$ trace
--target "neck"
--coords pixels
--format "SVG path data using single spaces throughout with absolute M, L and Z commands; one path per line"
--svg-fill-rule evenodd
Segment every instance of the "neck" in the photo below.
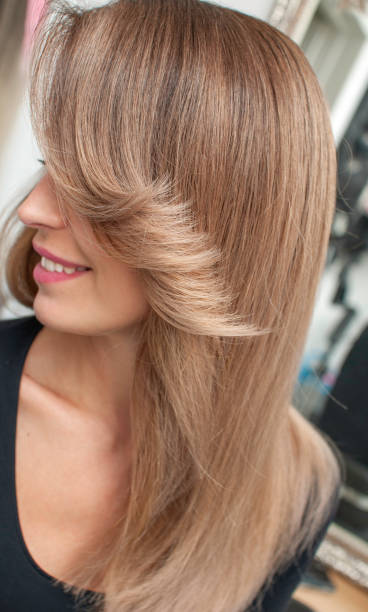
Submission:
M 130 397 L 134 373 L 136 353 L 136 344 L 132 339 L 118 332 L 107 335 L 87 336 L 67 333 L 44 327 L 37 336 L 27 357 L 23 372 L 35 382 L 72 405 L 83 415 L 95 417 L 114 430 L 117 435 L 125 439 L 129 433 L 129 415 Z

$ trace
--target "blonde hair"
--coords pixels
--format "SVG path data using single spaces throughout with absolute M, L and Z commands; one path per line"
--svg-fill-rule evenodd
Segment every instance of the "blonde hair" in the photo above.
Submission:
M 129 504 L 103 550 L 93 551 L 83 567 L 72 567 L 65 583 L 88 585 L 102 575 L 105 612 L 225 612 L 243 610 L 272 579 L 305 547 L 310 547 L 329 511 L 340 476 L 339 465 L 327 441 L 290 405 L 325 257 L 335 203 L 336 154 L 326 105 L 314 73 L 299 47 L 269 24 L 229 9 L 196 0 L 121 0 L 95 10 L 83 11 L 53 2 L 40 25 L 35 49 L 30 94 L 33 124 L 65 218 L 69 207 L 93 227 L 97 245 L 138 270 L 151 310 L 142 325 L 131 407 L 133 452 Z M 24 228 L 8 253 L 6 279 L 13 297 L 31 308 L 37 289 L 30 271 L 38 257 L 32 250 L 33 228 Z M 73 587 L 75 596 L 83 590 Z

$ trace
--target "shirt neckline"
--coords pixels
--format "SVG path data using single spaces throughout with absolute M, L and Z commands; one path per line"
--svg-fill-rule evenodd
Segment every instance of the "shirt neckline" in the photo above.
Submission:
M 16 365 L 15 390 L 15 405 L 8 408 L 15 411 L 14 425 L 10 444 L 11 450 L 10 475 L 11 489 L 11 496 L 14 509 L 14 518 L 17 537 L 26 560 L 39 575 L 47 580 L 55 586 L 63 587 L 54 583 L 56 578 L 41 568 L 32 556 L 26 545 L 22 532 L 19 517 L 16 489 L 15 470 L 15 447 L 17 427 L 20 383 L 23 372 L 26 359 L 33 343 L 44 326 L 33 314 L 26 319 L 33 323 L 30 332 L 26 330 L 24 335 L 25 337 L 22 350 L 15 355 L 12 355 L 13 367 Z M 88 595 L 105 595 L 102 592 L 88 589 L 83 590 Z M 71 587 L 74 585 L 67 585 Z

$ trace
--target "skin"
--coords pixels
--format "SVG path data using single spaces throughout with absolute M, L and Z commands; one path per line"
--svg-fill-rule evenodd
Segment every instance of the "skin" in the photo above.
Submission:
M 51 178 L 47 171 L 18 209 L 19 218 L 24 225 L 39 229 L 33 239 L 35 243 L 64 258 L 92 268 L 87 274 L 63 282 L 39 283 L 33 306 L 36 317 L 45 327 L 40 331 L 31 348 L 25 364 L 23 374 L 27 384 L 33 384 L 32 392 L 45 397 L 50 393 L 74 408 L 82 417 L 93 418 L 103 426 L 104 431 L 112 437 L 113 442 L 127 440 L 129 436 L 129 399 L 133 377 L 137 345 L 134 332 L 139 326 L 139 322 L 149 313 L 149 306 L 144 296 L 135 270 L 94 248 L 92 234 L 89 227 L 69 212 L 70 223 L 66 224 L 60 213 Z

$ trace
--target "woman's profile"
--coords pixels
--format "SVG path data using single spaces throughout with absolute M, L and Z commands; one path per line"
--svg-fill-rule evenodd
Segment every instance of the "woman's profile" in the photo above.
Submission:
M 314 73 L 297 44 L 262 20 L 200 0 L 119 0 L 90 11 L 50 1 L 37 30 L 30 81 L 30 103 L 33 126 L 44 159 L 34 185 L 10 213 L 2 229 L 3 257 L 2 274 L 10 295 L 35 315 L 0 321 L 1 429 L 2 453 L 0 511 L 4 518 L 0 537 L 3 548 L 1 610 L 63 612 L 79 602 L 89 610 L 105 612 L 228 612 L 283 611 L 334 514 L 341 475 L 337 452 L 290 403 L 325 260 L 335 202 L 336 156 L 327 107 Z

